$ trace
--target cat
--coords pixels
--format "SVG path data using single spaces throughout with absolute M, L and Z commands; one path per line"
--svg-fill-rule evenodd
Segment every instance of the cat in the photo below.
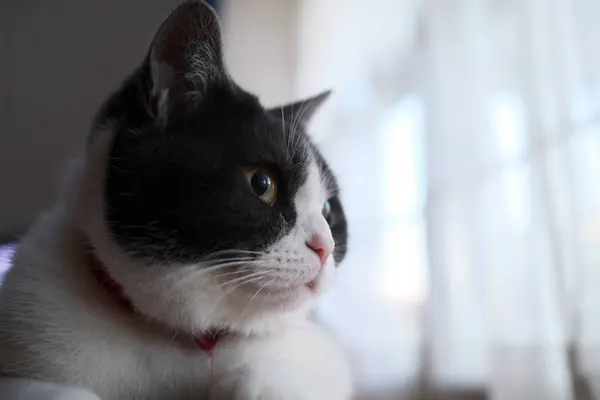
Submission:
M 352 381 L 345 357 L 333 339 L 308 317 L 313 304 L 332 283 L 338 266 L 346 254 L 347 224 L 334 174 L 304 128 L 329 93 L 273 109 L 265 109 L 256 98 L 233 82 L 224 65 L 218 17 L 206 3 L 186 1 L 177 6 L 159 28 L 143 63 L 101 107 L 80 155 L 75 158 L 56 201 L 21 240 L 0 296 L 0 399 L 55 400 L 219 399 L 346 400 L 352 396 Z

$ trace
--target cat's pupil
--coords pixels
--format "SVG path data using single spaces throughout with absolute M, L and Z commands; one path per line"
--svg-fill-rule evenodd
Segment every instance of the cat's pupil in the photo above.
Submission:
M 269 189 L 272 183 L 270 176 L 264 173 L 258 172 L 252 176 L 251 181 L 251 186 L 256 195 L 261 196 L 265 194 Z

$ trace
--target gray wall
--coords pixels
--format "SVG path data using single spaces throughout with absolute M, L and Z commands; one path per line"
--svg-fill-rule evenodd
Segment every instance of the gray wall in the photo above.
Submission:
M 5 0 L 0 3 L 0 85 L 0 236 L 22 232 L 52 199 L 57 181 L 65 164 L 87 132 L 90 121 L 100 103 L 143 58 L 154 31 L 176 1 L 167 0 Z M 235 0 L 226 9 L 225 38 L 233 75 L 239 79 L 242 85 L 258 91 L 267 103 L 290 99 L 293 91 L 295 54 L 294 39 L 295 2 L 274 0 Z
M 1 2 L 2 35 L 7 42 L 2 52 L 2 105 L 0 109 L 1 132 L 0 141 L 0 233 L 20 232 L 52 198 L 57 179 L 65 162 L 87 132 L 91 118 L 101 102 L 142 58 L 154 29 L 165 11 L 169 9 L 168 2 L 105 0 L 101 1 L 53 0 L 16 0 Z

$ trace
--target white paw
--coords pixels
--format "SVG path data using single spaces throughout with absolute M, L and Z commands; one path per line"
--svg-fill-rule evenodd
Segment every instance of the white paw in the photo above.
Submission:
M 274 368 L 270 368 L 268 373 L 258 373 L 257 371 L 233 374 L 218 381 L 210 388 L 209 395 L 209 400 L 348 400 L 349 396 L 345 395 L 345 390 L 338 391 L 331 386 L 319 385 L 315 386 L 301 380 L 298 375 L 288 374 L 281 370 L 277 372 Z
M 88 390 L 81 388 L 28 379 L 14 378 L 8 378 L 0 377 L 0 400 L 101 400 L 98 396 Z
M 209 396 L 209 400 L 318 400 L 305 391 L 301 393 L 286 386 L 288 385 L 275 386 L 263 383 L 258 384 L 251 378 L 247 381 L 240 380 L 236 381 L 224 380 L 213 386 L 210 391 Z
M 43 397 L 44 400 L 101 400 L 97 395 L 87 390 L 79 388 L 60 388 L 51 393 Z

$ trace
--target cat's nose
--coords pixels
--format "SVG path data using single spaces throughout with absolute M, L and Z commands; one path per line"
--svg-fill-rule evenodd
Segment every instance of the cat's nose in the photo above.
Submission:
M 319 258 L 321 265 L 324 265 L 328 258 L 334 250 L 335 243 L 331 235 L 313 234 L 310 239 L 306 243 L 307 247 L 314 251 Z

